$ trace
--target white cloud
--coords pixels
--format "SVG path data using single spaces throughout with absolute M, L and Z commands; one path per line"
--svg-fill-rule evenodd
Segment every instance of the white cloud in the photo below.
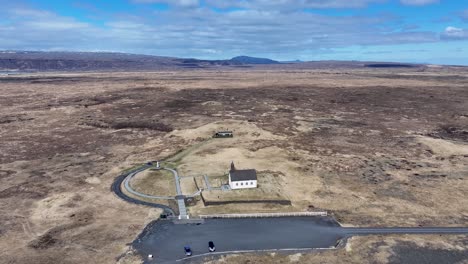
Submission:
M 445 29 L 445 30 L 441 35 L 442 40 L 443 39 L 454 40 L 468 40 L 468 30 L 466 29 L 458 28 L 450 26 Z
M 11 18 L 24 26 L 36 30 L 40 29 L 45 30 L 59 30 L 76 29 L 89 27 L 89 24 L 78 21 L 74 18 L 59 16 L 54 13 L 44 10 L 40 10 L 25 8 L 14 8 L 6 11 L 10 14 Z
M 278 0 L 274 1 L 270 0 L 204 0 L 208 5 L 220 8 L 224 8 L 235 7 L 251 9 L 264 10 L 289 11 L 294 10 L 298 10 L 306 8 L 361 8 L 366 6 L 372 3 L 382 3 L 388 0 Z
M 129 29 L 136 30 L 140 29 L 140 30 L 145 28 L 145 24 L 141 23 L 138 23 L 130 21 L 113 21 L 115 22 L 110 22 L 106 23 L 106 25 L 112 28 L 121 29 Z
M 10 14 L 17 17 L 30 18 L 46 18 L 52 16 L 54 16 L 54 14 L 48 11 L 43 10 L 39 10 L 26 8 L 12 8 L 14 9 L 9 9 L 8 12 Z
M 69 21 L 63 21 L 57 22 L 59 21 L 50 20 L 52 21 L 36 21 L 28 22 L 24 23 L 24 25 L 33 29 L 40 30 L 52 30 L 50 31 L 59 30 L 67 30 L 74 29 L 87 28 L 89 25 L 86 23 L 75 22 Z
M 150 3 L 163 3 L 176 6 L 183 7 L 195 7 L 199 6 L 200 3 L 199 0 L 133 0 L 134 3 L 141 3 L 145 4 Z
M 0 49 L 9 50 L 27 49 L 38 50 L 105 50 L 185 57 L 225 58 L 241 54 L 253 54 L 259 56 L 287 57 L 292 58 L 299 57 L 303 54 L 316 54 L 324 49 L 332 49 L 356 46 L 395 45 L 410 43 L 427 43 L 440 41 L 439 34 L 432 32 L 420 31 L 416 29 L 395 31 L 394 23 L 400 18 L 389 16 L 326 16 L 298 10 L 288 10 L 277 7 L 244 9 L 219 13 L 205 6 L 191 9 L 171 8 L 165 11 L 148 11 L 140 16 L 117 16 L 99 26 L 81 22 L 73 18 L 42 10 L 15 10 L 5 11 L 5 19 L 0 28 Z M 312 1 L 316 4 L 344 3 L 344 1 Z M 347 1 L 354 5 L 370 1 Z M 266 0 L 253 0 L 263 4 L 269 6 Z M 292 0 L 278 0 L 275 4 L 284 3 Z M 447 33 L 444 39 L 455 39 Z M 306 0 L 297 0 L 304 4 L 311 2 Z
M 422 6 L 437 3 L 439 3 L 439 0 L 400 0 L 401 3 L 405 5 Z

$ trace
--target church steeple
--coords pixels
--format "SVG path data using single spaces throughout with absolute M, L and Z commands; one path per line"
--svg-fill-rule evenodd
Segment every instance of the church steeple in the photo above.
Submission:
M 231 167 L 230 171 L 235 171 L 236 170 L 235 167 L 233 160 L 231 163 Z

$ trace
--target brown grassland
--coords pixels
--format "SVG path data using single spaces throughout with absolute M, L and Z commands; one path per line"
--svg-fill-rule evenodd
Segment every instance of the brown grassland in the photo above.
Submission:
M 138 263 L 139 259 L 127 254 L 129 246 L 146 224 L 159 216 L 159 210 L 131 204 L 119 199 L 109 190 L 113 180 L 122 171 L 145 161 L 169 158 L 183 176 L 208 175 L 213 186 L 218 185 L 233 159 L 239 168 L 256 168 L 259 172 L 259 190 L 230 193 L 231 199 L 256 198 L 267 193 L 273 197 L 290 200 L 293 205 L 249 204 L 204 207 L 200 202 L 188 209 L 191 214 L 240 212 L 328 210 L 343 224 L 358 226 L 468 226 L 468 70 L 461 68 L 416 68 L 412 69 L 261 70 L 145 72 L 125 73 L 51 73 L 0 77 L 0 263 Z M 468 238 L 463 236 L 374 236 L 353 238 L 345 248 L 333 251 L 287 255 L 275 254 L 225 256 L 211 263 L 390 263 L 408 263 L 423 256 L 431 256 L 436 260 L 442 256 L 454 262 L 465 262 L 468 254 Z M 172 195 L 174 182 L 170 175 L 158 175 L 151 172 L 133 180 L 132 185 L 151 194 Z M 236 136 L 231 139 L 210 139 L 217 129 L 232 129 Z M 190 194 L 196 190 L 193 179 L 185 176 L 181 181 L 183 190 Z M 150 182 L 154 178 L 162 182 Z

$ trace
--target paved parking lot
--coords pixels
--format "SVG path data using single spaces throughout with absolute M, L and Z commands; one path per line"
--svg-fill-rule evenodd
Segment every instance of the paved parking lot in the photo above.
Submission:
M 238 219 L 207 219 L 204 224 L 176 225 L 169 221 L 160 221 L 151 226 L 132 244 L 145 258 L 150 254 L 155 256 L 153 260 L 146 263 L 172 263 L 176 260 L 185 257 L 183 247 L 188 244 L 192 249 L 194 255 L 198 255 L 208 253 L 208 241 L 214 241 L 217 252 L 252 250 L 307 248 L 325 248 L 335 246 L 338 240 L 345 235 L 337 223 L 328 218 L 318 217 L 286 217 L 282 218 L 260 218 Z
M 169 221 L 158 221 L 148 226 L 142 234 L 133 243 L 134 248 L 145 258 L 150 254 L 154 255 L 154 260 L 149 260 L 145 263 L 173 263 L 186 257 L 183 249 L 185 245 L 191 246 L 194 256 L 185 262 L 200 262 L 201 258 L 196 256 L 208 254 L 208 241 L 214 241 L 217 252 L 248 251 L 255 251 L 281 249 L 291 250 L 334 247 L 341 238 L 359 235 L 384 234 L 468 234 L 468 228 L 442 227 L 426 227 L 404 228 L 397 227 L 383 228 L 343 228 L 330 217 L 279 217 L 277 218 L 252 218 L 230 219 L 206 219 L 204 224 L 183 224 L 177 225 Z

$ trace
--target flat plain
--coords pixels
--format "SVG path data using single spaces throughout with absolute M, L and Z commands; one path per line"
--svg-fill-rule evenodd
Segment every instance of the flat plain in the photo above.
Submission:
M 169 160 L 183 176 L 208 175 L 213 185 L 220 184 L 232 160 L 240 168 L 255 168 L 259 173 L 259 190 L 230 193 L 230 199 L 256 199 L 264 193 L 291 201 L 291 205 L 277 205 L 264 203 L 205 206 L 200 202 L 188 208 L 191 214 L 328 210 L 344 225 L 365 226 L 468 226 L 468 71 L 464 68 L 419 68 L 304 70 L 258 69 L 221 71 L 209 70 L 97 73 L 51 73 L 5 76 L 0 77 L 0 223 L 0 263 L 24 263 L 33 260 L 37 263 L 138 263 L 142 261 L 131 253 L 130 244 L 148 223 L 159 216 L 159 210 L 131 204 L 119 199 L 109 190 L 113 181 L 122 171 L 150 160 Z M 277 254 L 235 255 L 209 260 L 214 263 L 254 263 L 258 261 L 273 263 L 301 262 L 366 263 L 408 263 L 431 255 L 434 260 L 445 259 L 450 263 L 467 261 L 468 238 L 464 236 L 375 236 L 352 238 L 343 250 L 287 255 Z M 164 177 L 164 184 L 144 183 L 150 179 L 143 175 L 132 183 L 146 191 L 151 184 L 170 195 L 172 179 Z M 211 139 L 212 133 L 222 129 L 233 129 L 235 137 L 231 139 Z M 183 191 L 191 193 L 196 190 L 193 179 L 185 176 L 181 181 Z M 214 190 L 208 197 L 218 197 Z

